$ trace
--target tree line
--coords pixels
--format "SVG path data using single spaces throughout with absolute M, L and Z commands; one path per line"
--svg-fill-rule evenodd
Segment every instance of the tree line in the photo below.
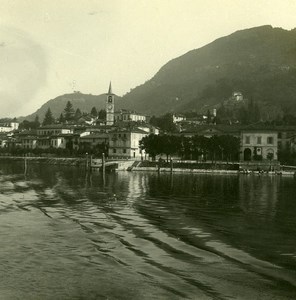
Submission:
M 20 125 L 20 129 L 33 129 L 38 128 L 41 124 L 44 125 L 51 125 L 57 123 L 64 124 L 62 123 L 78 122 L 80 118 L 90 116 L 94 118 L 103 119 L 107 118 L 106 117 L 106 110 L 102 109 L 98 111 L 95 106 L 91 109 L 90 113 L 83 112 L 78 108 L 75 110 L 71 102 L 72 101 L 68 101 L 64 109 L 61 113 L 58 119 L 54 118 L 53 114 L 49 106 L 44 116 L 44 118 L 42 122 L 40 122 L 39 117 L 40 116 L 36 115 L 34 121 L 32 121 L 24 120 Z
M 140 142 L 140 148 L 150 155 L 154 161 L 157 155 L 166 155 L 167 161 L 172 155 L 177 155 L 181 157 L 181 159 L 202 160 L 210 160 L 215 163 L 217 160 L 232 161 L 236 161 L 239 159 L 240 143 L 239 138 L 229 135 L 213 136 L 209 138 L 203 136 L 197 135 L 190 137 L 171 135 L 157 135 L 151 134 L 144 137 Z

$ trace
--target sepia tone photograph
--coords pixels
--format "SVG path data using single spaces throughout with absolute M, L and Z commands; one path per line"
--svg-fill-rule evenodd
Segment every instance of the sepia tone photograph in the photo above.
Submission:
M 209 300 L 290 300 L 296 297 L 296 0 L 212 0 L 0 0 L 0 300 L 151 300 Z

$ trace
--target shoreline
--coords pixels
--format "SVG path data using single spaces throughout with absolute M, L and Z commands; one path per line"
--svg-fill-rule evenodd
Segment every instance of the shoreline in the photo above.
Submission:
M 78 166 L 85 166 L 86 164 L 86 158 L 75 158 L 55 157 L 29 157 L 31 156 L 26 157 L 22 156 L 0 156 L 0 161 L 4 161 L 2 160 L 9 161 L 7 160 L 14 161 L 20 161 L 26 162 L 24 161 L 29 161 L 33 163 L 45 163 L 51 165 L 59 165 Z
M 262 172 L 254 170 L 247 171 L 239 169 L 235 170 L 231 170 L 216 168 L 190 168 L 171 167 L 145 166 L 141 166 L 141 164 L 136 164 L 136 166 L 132 166 L 136 161 L 129 160 L 118 164 L 116 171 L 145 172 L 168 173 L 204 174 L 231 175 L 246 175 L 244 176 L 253 175 L 262 176 L 266 175 L 277 176 L 292 176 L 296 177 L 296 171 L 266 171 Z M 22 156 L 0 156 L 0 161 L 16 161 L 23 162 L 27 161 L 36 164 L 41 163 L 41 164 L 70 166 L 90 168 L 90 167 L 86 158 L 68 157 L 38 157 L 30 156 L 26 157 Z M 92 171 L 101 171 L 101 167 L 91 167 Z M 190 165 L 188 162 L 187 167 Z

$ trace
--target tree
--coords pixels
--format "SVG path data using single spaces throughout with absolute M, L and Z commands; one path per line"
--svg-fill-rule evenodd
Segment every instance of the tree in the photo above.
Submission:
M 151 156 L 154 161 L 156 156 L 157 155 L 161 153 L 160 149 L 159 145 L 160 146 L 159 136 L 158 135 L 150 134 L 150 135 L 143 137 L 141 141 L 139 142 L 140 148 L 141 149 L 143 150 Z
M 37 128 L 40 126 L 39 116 L 37 115 L 36 114 L 34 121 L 34 127 Z
M 91 110 L 91 116 L 96 117 L 98 116 L 98 113 L 96 107 L 93 107 Z
M 75 114 L 74 119 L 77 121 L 81 118 L 82 114 L 79 108 L 77 108 Z
M 65 121 L 69 121 L 73 120 L 74 116 L 74 109 L 72 103 L 69 101 L 68 101 L 64 110 L 64 115 Z
M 101 120 L 105 120 L 106 118 L 106 110 L 102 109 L 98 112 L 98 118 Z
M 59 119 L 59 123 L 62 124 L 66 121 L 65 120 L 63 113 L 61 113 Z
M 50 108 L 48 108 L 47 113 L 46 111 L 45 116 L 42 124 L 45 125 L 49 125 L 53 124 L 55 120 L 54 119 Z
M 178 132 L 177 127 L 175 123 L 173 121 L 172 115 L 168 113 L 160 117 L 157 117 L 153 116 L 150 120 L 150 124 L 158 127 L 164 131 L 167 132 Z
M 219 136 L 219 148 L 221 152 L 221 158 L 222 160 L 226 159 L 227 161 L 236 160 L 238 159 L 239 152 L 240 146 L 240 142 L 239 138 L 229 135 L 221 135 L 223 136 Z

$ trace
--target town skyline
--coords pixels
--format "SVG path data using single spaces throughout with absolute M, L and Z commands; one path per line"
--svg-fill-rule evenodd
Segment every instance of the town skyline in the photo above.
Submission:
M 1 70 L 0 77 L 1 117 L 25 115 L 31 113 L 49 100 L 63 94 L 79 91 L 96 95 L 105 93 L 107 84 L 112 80 L 115 94 L 121 96 L 153 77 L 165 63 L 193 49 L 199 48 L 221 37 L 243 29 L 267 24 L 289 30 L 295 27 L 294 14 L 296 4 L 291 1 L 274 1 L 267 8 L 263 0 L 251 5 L 246 1 L 221 1 L 215 3 L 205 4 L 200 1 L 157 1 L 128 1 L 123 3 L 119 1 L 75 1 L 75 4 L 65 1 L 61 3 L 54 1 L 49 2 L 33 0 L 29 2 L 16 1 L 12 2 L 1 0 L 2 8 L 1 12 L 0 49 L 3 55 L 0 60 Z

